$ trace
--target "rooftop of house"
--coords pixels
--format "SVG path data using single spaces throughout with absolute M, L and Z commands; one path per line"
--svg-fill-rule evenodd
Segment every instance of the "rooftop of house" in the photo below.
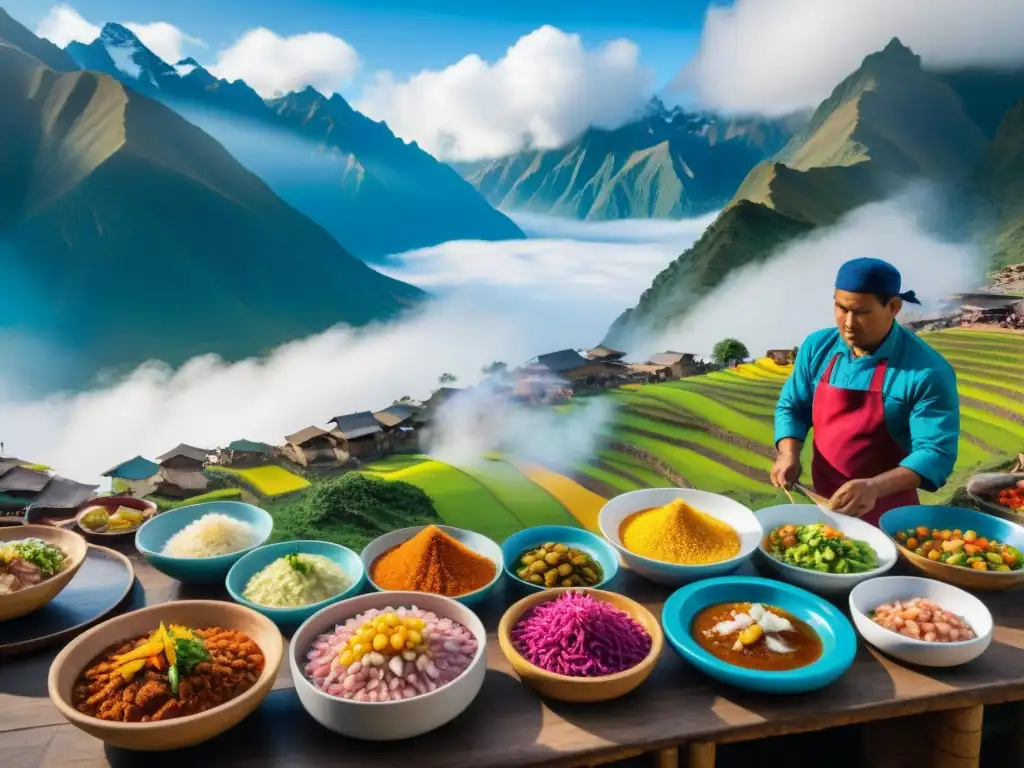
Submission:
M 127 480 L 143 480 L 152 477 L 158 473 L 160 468 L 158 464 L 141 456 L 137 456 L 129 460 L 121 463 L 101 474 L 105 477 L 115 478 Z
M 626 353 L 604 345 L 600 345 L 590 350 L 585 354 L 588 358 L 596 360 L 600 359 L 609 360 L 617 360 L 625 357 Z
M 373 417 L 382 425 L 389 428 L 398 426 L 421 415 L 423 410 L 421 407 L 409 404 L 401 403 L 396 403 L 384 409 L 373 413 Z
M 243 439 L 239 439 L 228 444 L 227 449 L 236 452 L 257 453 L 269 456 L 273 455 L 274 447 L 265 443 Z
M 44 472 L 29 469 L 23 466 L 16 466 L 7 470 L 0 478 L 0 492 L 39 493 L 50 481 L 52 477 Z
M 32 501 L 28 508 L 59 509 L 75 509 L 90 499 L 98 486 L 81 483 L 61 477 L 53 477 L 46 486 Z
M 538 356 L 537 363 L 542 366 L 555 373 L 562 373 L 586 366 L 594 361 L 588 359 L 579 354 L 576 350 L 570 349 L 566 349 Z
M 349 440 L 356 439 L 381 432 L 382 427 L 371 411 L 353 413 L 341 416 L 336 416 L 328 420 L 337 426 L 337 431 Z
M 199 448 L 185 444 L 180 444 L 173 449 L 157 458 L 157 462 L 161 464 L 169 459 L 179 457 L 185 457 L 200 462 L 204 462 L 207 460 L 210 450 Z
M 315 438 L 319 437 L 330 436 L 330 433 L 326 430 L 316 426 L 310 426 L 285 437 L 286 442 L 292 445 L 300 446 L 305 443 Z

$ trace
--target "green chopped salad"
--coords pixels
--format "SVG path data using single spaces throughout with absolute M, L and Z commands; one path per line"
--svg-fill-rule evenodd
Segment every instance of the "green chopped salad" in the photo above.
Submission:
M 878 567 L 876 551 L 864 541 L 851 539 L 825 523 L 803 525 L 784 525 L 773 530 L 768 538 L 765 548 L 772 557 L 784 563 L 797 567 L 826 573 L 847 574 L 867 572 Z
M 67 556 L 63 550 L 41 539 L 34 538 L 12 541 L 0 546 L 0 560 L 9 561 L 15 557 L 19 557 L 39 568 L 46 577 L 52 576 L 60 570 Z

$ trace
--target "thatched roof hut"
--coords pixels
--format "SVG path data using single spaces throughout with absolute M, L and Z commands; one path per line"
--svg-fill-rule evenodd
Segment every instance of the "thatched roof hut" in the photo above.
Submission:
M 285 437 L 286 444 L 282 450 L 283 454 L 291 460 L 303 466 L 309 466 L 310 464 L 343 463 L 348 460 L 345 437 L 333 431 L 328 431 L 316 426 L 311 426 Z
M 156 492 L 163 496 L 171 498 L 186 498 L 205 492 L 209 485 L 209 479 L 200 471 L 185 469 L 162 468 L 156 487 Z
M 627 354 L 604 345 L 600 345 L 587 351 L 586 357 L 592 360 L 605 361 L 621 361 Z
M 157 458 L 157 463 L 163 468 L 201 470 L 208 460 L 211 450 L 199 448 L 185 444 L 180 444 L 170 451 Z
M 366 438 L 383 432 L 383 428 L 371 411 L 353 413 L 341 416 L 336 416 L 328 420 L 336 425 L 334 432 L 340 434 L 351 443 L 354 440 Z

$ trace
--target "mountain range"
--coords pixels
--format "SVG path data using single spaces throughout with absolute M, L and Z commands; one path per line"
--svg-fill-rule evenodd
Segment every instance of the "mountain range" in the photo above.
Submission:
M 359 325 L 392 317 L 426 297 L 419 289 L 382 275 L 345 250 L 328 232 L 283 200 L 214 139 L 163 104 L 106 75 L 78 69 L 71 58 L 0 12 L 0 245 L 0 272 L 5 289 L 0 308 L 0 328 L 56 351 L 62 374 L 47 385 L 79 386 L 100 369 L 121 369 L 155 358 L 174 366 L 205 352 L 237 360 L 342 322 Z M 4 372 L 18 377 L 17 359 L 6 359 Z
M 697 216 L 719 209 L 729 201 L 750 169 L 782 148 L 802 123 L 800 115 L 774 120 L 756 117 L 730 118 L 667 107 L 655 97 L 639 118 L 613 130 L 591 128 L 566 145 L 553 149 L 525 151 L 493 160 L 459 166 L 465 176 L 492 205 L 506 209 L 594 220 L 630 218 L 673 218 Z
M 795 133 L 776 155 L 752 168 L 728 204 L 698 241 L 660 273 L 632 308 L 616 319 L 604 342 L 624 349 L 650 332 L 678 321 L 700 297 L 721 283 L 733 269 L 768 259 L 783 245 L 816 228 L 830 225 L 861 204 L 885 199 L 916 179 L 931 181 L 957 201 L 942 213 L 948 227 L 964 218 L 960 234 L 979 233 L 996 266 L 1024 259 L 1024 112 L 1024 71 L 988 72 L 977 70 L 934 72 L 923 68 L 919 57 L 895 38 L 884 50 L 872 54 L 820 104 L 805 127 Z
M 496 210 L 453 170 L 417 146 L 397 138 L 383 122 L 375 122 L 354 109 L 338 94 L 327 97 L 312 88 L 265 101 L 242 80 L 231 82 L 216 77 L 191 57 L 170 65 L 146 47 L 132 31 L 119 24 L 107 23 L 98 38 L 90 43 L 72 42 L 65 51 L 81 68 L 111 75 L 135 90 L 164 102 L 218 139 L 238 160 L 268 183 L 279 195 L 322 225 L 349 251 L 368 261 L 382 261 L 387 255 L 461 239 L 499 240 L 523 238 L 524 234 L 507 216 Z

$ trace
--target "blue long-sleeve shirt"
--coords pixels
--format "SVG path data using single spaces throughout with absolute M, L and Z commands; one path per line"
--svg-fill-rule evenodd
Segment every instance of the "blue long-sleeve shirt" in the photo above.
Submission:
M 815 389 L 833 356 L 840 355 L 833 370 L 830 382 L 833 386 L 850 389 L 865 390 L 869 388 L 873 372 L 880 359 L 888 359 L 888 367 L 882 388 L 886 423 L 892 438 L 909 453 L 900 465 L 917 473 L 922 479 L 921 490 L 934 491 L 943 486 L 952 470 L 957 457 L 960 425 L 959 400 L 954 369 L 939 353 L 911 332 L 894 323 L 892 331 L 874 354 L 856 358 L 835 327 L 811 334 L 799 349 L 793 372 L 782 389 L 775 412 L 775 444 L 785 438 L 805 439 L 812 425 L 812 404 Z

